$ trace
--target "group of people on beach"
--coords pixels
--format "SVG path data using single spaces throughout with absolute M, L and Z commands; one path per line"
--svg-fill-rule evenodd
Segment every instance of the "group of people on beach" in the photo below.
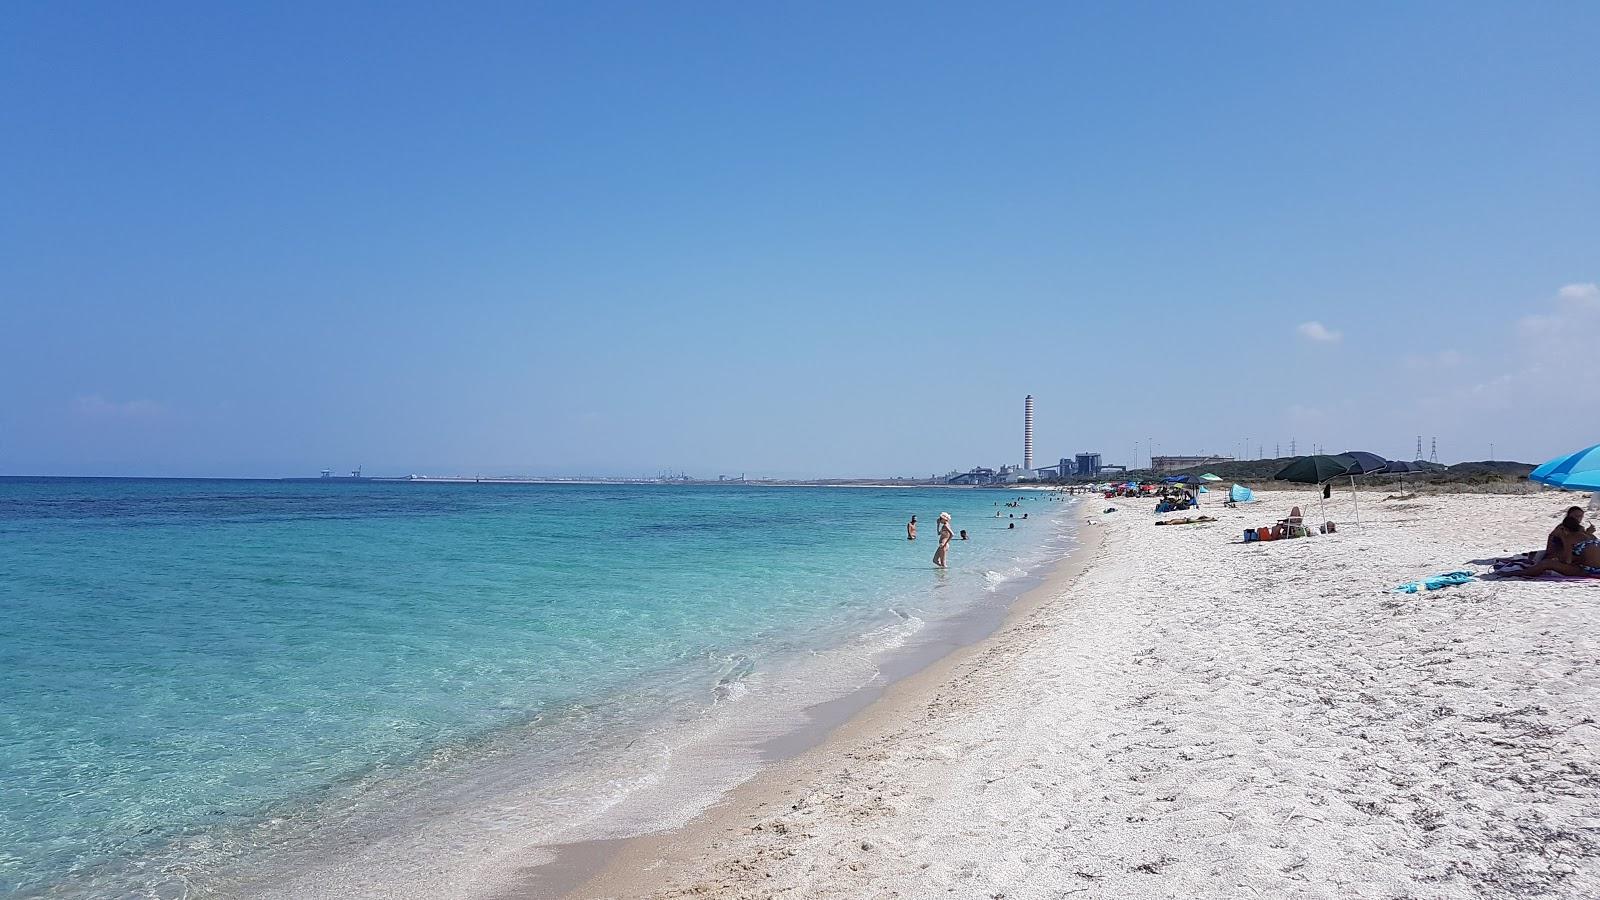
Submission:
M 952 518 L 948 512 L 941 512 L 938 516 L 938 545 L 933 557 L 934 566 L 941 569 L 947 567 L 946 561 L 949 544 L 957 537 L 951 526 Z M 918 525 L 916 515 L 912 515 L 906 527 L 907 541 L 916 541 Z M 959 533 L 959 540 L 965 541 L 969 540 L 968 532 L 963 528 Z M 1020 500 L 1006 502 L 1007 507 L 1016 508 L 1020 507 Z M 1010 522 L 1007 529 L 1015 530 L 1016 526 L 1015 522 Z M 1022 518 L 1027 520 L 1028 514 L 1023 512 Z M 1002 514 L 998 511 L 994 514 L 998 517 Z M 1010 518 L 1015 518 L 1015 514 L 1010 514 Z

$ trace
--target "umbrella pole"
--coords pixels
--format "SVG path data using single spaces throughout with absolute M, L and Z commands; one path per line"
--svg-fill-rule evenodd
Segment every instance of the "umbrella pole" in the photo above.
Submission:
M 1352 495 L 1355 511 L 1356 524 L 1359 528 L 1361 524 L 1359 512 L 1359 502 L 1353 475 L 1349 477 L 1352 489 Z

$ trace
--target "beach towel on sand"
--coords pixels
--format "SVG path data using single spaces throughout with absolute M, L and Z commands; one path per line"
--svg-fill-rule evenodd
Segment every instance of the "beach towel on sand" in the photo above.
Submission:
M 1420 582 L 1413 581 L 1397 586 L 1391 592 L 1404 593 L 1416 593 L 1423 587 L 1430 591 L 1452 586 L 1464 584 L 1474 580 L 1474 576 L 1470 572 L 1460 571 L 1455 571 L 1430 577 Z

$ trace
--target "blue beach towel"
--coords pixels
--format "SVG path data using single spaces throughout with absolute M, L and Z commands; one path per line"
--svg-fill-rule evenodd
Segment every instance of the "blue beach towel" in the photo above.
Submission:
M 1413 594 L 1418 592 L 1424 586 L 1428 591 L 1437 590 L 1445 587 L 1461 585 L 1474 580 L 1474 576 L 1470 572 L 1460 571 L 1456 571 L 1430 577 L 1420 582 L 1413 581 L 1397 586 L 1392 592 Z

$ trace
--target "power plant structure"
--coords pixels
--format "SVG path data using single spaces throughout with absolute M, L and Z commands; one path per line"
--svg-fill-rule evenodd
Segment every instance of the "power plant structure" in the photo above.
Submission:
M 1034 414 L 1034 397 L 1030 394 L 1025 397 L 1024 426 L 1023 469 L 1030 472 L 1033 470 L 1033 436 Z
M 1096 477 L 1106 470 L 1127 471 L 1124 465 L 1104 463 L 1099 452 L 1077 454 L 1075 458 L 1062 457 L 1057 464 L 1035 468 L 1034 445 L 1034 396 L 1029 394 L 1024 397 L 1023 461 L 1021 466 L 1002 465 L 997 469 L 980 466 L 965 472 L 952 471 L 943 478 L 947 484 L 980 486 L 1010 484 L 1022 481 L 1069 479 L 1074 475 L 1089 478 Z

